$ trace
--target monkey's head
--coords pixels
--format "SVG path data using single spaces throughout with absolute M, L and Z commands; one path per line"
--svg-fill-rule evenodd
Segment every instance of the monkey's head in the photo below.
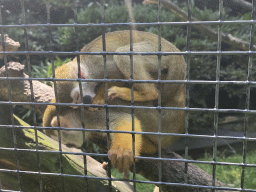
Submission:
M 46 109 L 44 114 L 43 121 L 43 126 L 46 127 L 55 127 L 76 128 L 82 128 L 81 117 L 80 111 L 78 110 L 71 109 L 70 107 L 61 107 L 59 110 L 59 123 L 58 120 L 57 115 L 56 106 L 52 105 L 48 105 Z M 62 143 L 67 145 L 74 146 L 78 148 L 83 144 L 83 134 L 81 134 L 81 131 L 65 130 L 61 130 L 61 138 Z M 45 129 L 45 133 L 52 138 L 56 140 L 58 140 L 58 131 L 54 129 Z M 84 136 L 89 137 L 89 133 Z M 53 103 L 56 101 L 54 100 L 51 102 Z
M 56 81 L 56 85 L 58 101 L 61 103 L 81 103 L 81 97 L 79 83 L 78 81 L 75 81 L 75 79 L 79 79 L 77 62 L 74 60 L 72 61 L 67 63 L 57 68 L 55 72 L 55 77 L 58 79 L 62 79 L 65 81 Z M 92 100 L 95 95 L 94 91 L 94 87 L 93 87 L 95 83 L 87 82 L 83 82 L 81 83 L 82 87 L 82 99 L 83 103 L 87 104 L 91 104 Z M 80 65 L 80 78 L 83 79 L 88 79 L 89 77 L 88 71 L 84 65 Z M 71 79 L 70 81 L 67 79 Z

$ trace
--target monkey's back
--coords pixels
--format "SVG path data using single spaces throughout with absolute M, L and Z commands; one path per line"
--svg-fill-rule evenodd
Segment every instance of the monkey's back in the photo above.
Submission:
M 125 31 L 120 31 L 110 32 L 105 34 L 106 47 L 106 51 L 109 52 L 114 52 L 120 47 L 127 46 L 125 45 L 130 45 L 130 31 L 128 30 L 123 30 Z M 148 32 L 138 31 L 134 30 L 133 32 L 132 30 L 133 43 L 139 43 L 137 42 L 147 41 L 152 43 L 153 44 L 158 45 L 158 36 L 152 33 Z M 89 43 L 81 49 L 81 52 L 98 52 L 103 51 L 102 39 L 102 35 L 91 42 Z M 179 49 L 178 49 L 170 42 L 163 38 L 161 38 L 161 42 L 162 50 L 163 51 L 179 52 Z M 158 51 L 158 47 L 156 47 L 156 52 Z M 109 43 L 107 42 L 111 42 L 111 44 Z

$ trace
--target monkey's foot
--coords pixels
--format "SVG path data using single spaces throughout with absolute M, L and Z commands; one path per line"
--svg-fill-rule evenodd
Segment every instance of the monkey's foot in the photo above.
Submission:
M 120 173 L 124 173 L 124 179 L 128 179 L 129 177 L 129 171 L 131 166 L 134 162 L 133 155 L 132 151 L 124 148 L 118 147 L 120 148 L 111 148 L 108 153 L 108 156 L 111 161 L 112 166 L 116 168 Z

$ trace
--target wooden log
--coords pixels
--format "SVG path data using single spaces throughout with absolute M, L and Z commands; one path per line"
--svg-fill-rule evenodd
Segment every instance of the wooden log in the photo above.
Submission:
M 210 192 L 215 187 L 211 188 L 213 179 L 212 176 L 201 169 L 190 163 L 187 164 L 187 181 L 185 181 L 185 162 L 177 161 L 175 159 L 183 159 L 181 156 L 174 152 L 167 152 L 162 149 L 162 157 L 167 158 L 174 159 L 174 160 L 162 160 L 161 171 L 162 177 L 161 182 L 163 183 L 162 188 L 164 192 L 168 191 L 173 192 L 173 191 L 186 192 Z M 153 159 L 148 160 L 142 159 L 144 160 L 139 160 L 136 164 L 136 172 L 139 173 L 149 180 L 157 182 L 159 181 L 159 160 L 151 160 Z M 226 186 L 225 184 L 217 180 L 215 182 L 215 186 L 225 188 Z M 154 154 L 152 157 L 156 158 L 159 154 Z M 166 184 L 170 182 L 172 184 Z M 147 156 L 149 155 L 144 155 Z M 222 190 L 225 191 L 227 190 Z
M 2 39 L 2 35 L 0 33 L 0 51 L 4 51 L 5 50 L 7 52 L 15 51 L 20 47 L 20 43 L 18 42 L 16 42 L 10 38 L 9 37 L 6 33 Z M 4 57 L 4 55 L 2 54 L 0 54 L 0 59 L 3 59 Z M 5 39 L 4 40 L 4 41 L 1 40 Z
M 96 179 L 93 177 L 108 178 L 106 172 L 102 167 L 102 164 L 98 162 L 89 156 L 86 156 L 87 172 L 88 179 L 83 178 L 84 172 L 84 163 L 83 154 L 81 150 L 74 148 L 69 148 L 64 145 L 59 145 L 59 142 L 50 138 L 41 132 L 34 129 L 22 129 L 21 127 L 11 128 L 6 125 L 6 128 L 2 127 L 0 129 L 0 191 L 3 190 L 38 192 L 41 184 L 42 189 L 49 192 L 78 191 L 86 191 L 87 187 L 89 192 L 108 191 L 108 180 Z M 112 191 L 125 191 L 129 192 L 133 191 L 133 187 L 128 182 L 112 181 Z M 7 105 L 0 105 L 0 114 L 4 113 L 9 114 L 11 106 Z M 0 122 L 7 124 L 13 123 L 9 115 L 5 120 L 3 116 L 0 116 Z
M 32 101 L 32 97 L 35 103 L 41 103 L 50 102 L 54 97 L 54 93 L 53 88 L 39 81 L 35 80 L 31 80 L 24 72 L 24 65 L 21 64 L 17 62 L 9 62 L 7 65 L 7 71 L 5 66 L 3 66 L 0 70 L 0 87 L 1 91 L 0 93 L 0 97 L 2 101 L 23 102 L 32 102 Z M 36 111 L 40 113 L 43 113 L 46 107 L 46 105 L 36 105 Z M 33 97 L 31 95 L 30 81 L 32 82 L 33 90 Z M 32 105 L 26 105 L 27 107 L 32 108 Z M 11 98 L 9 98 L 9 93 L 10 95 Z M 10 91 L 9 89 L 10 86 Z

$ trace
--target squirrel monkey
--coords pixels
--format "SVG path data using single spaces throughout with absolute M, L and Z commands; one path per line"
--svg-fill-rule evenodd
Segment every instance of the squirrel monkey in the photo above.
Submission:
M 132 135 L 128 133 L 111 133 L 110 136 L 111 144 L 110 149 L 108 152 L 108 156 L 113 166 L 118 169 L 119 172 L 124 173 L 124 178 L 128 179 L 130 167 L 134 163 L 133 156 Z M 109 115 L 109 126 L 110 130 L 125 131 L 132 131 L 132 118 L 130 114 L 114 110 L 110 110 Z M 73 128 L 82 128 L 82 122 L 81 118 L 80 109 L 73 109 L 70 107 L 65 107 L 61 106 L 60 109 L 61 114 L 59 117 L 60 123 L 60 127 Z M 105 110 L 101 110 L 93 112 L 84 109 L 84 120 L 85 129 L 91 129 L 106 130 L 106 114 Z M 78 148 L 82 146 L 83 142 L 83 134 L 81 134 L 81 131 L 61 130 L 61 142 L 64 144 L 69 144 L 74 145 Z M 58 123 L 56 111 L 56 106 L 50 104 L 46 109 L 44 114 L 43 121 L 43 127 L 58 127 Z M 96 136 L 106 140 L 107 136 L 107 133 L 86 131 L 85 134 L 85 139 L 87 140 L 91 138 Z M 135 136 L 135 156 L 139 156 L 141 148 L 142 142 L 142 136 L 137 134 Z M 58 140 L 58 134 L 56 130 L 50 129 L 45 129 L 45 133 L 53 138 L 53 139 Z M 141 132 L 141 127 L 140 122 L 135 116 L 134 121 L 134 131 Z M 51 101 L 55 103 L 55 100 Z
M 124 178 L 128 179 L 130 167 L 134 163 L 133 156 L 132 135 L 128 133 L 110 133 L 111 146 L 108 152 L 108 156 L 113 166 L 118 169 L 119 172 L 124 172 Z M 60 106 L 60 110 L 61 114 L 59 117 L 60 127 L 71 128 L 82 128 L 82 122 L 81 118 L 80 109 L 73 109 L 70 107 L 66 107 Z M 109 126 L 110 130 L 125 131 L 132 131 L 132 118 L 130 114 L 114 110 L 110 110 L 109 115 Z M 106 130 L 106 114 L 105 110 L 101 110 L 93 112 L 84 109 L 84 120 L 85 129 L 91 129 Z M 65 130 L 61 130 L 61 142 L 64 144 L 69 144 L 74 145 L 78 148 L 82 146 L 83 142 L 83 134 L 81 134 L 81 131 Z M 46 108 L 43 119 L 43 127 L 58 127 L 58 123 L 56 111 L 56 106 L 50 105 Z M 107 136 L 107 133 L 86 131 L 85 134 L 85 138 L 86 140 L 96 136 L 106 140 Z M 142 142 L 142 136 L 137 134 L 135 136 L 135 156 L 139 156 L 141 148 Z M 50 129 L 45 129 L 46 134 L 52 137 L 53 139 L 58 140 L 58 134 L 56 130 Z M 140 122 L 135 116 L 134 121 L 134 131 L 141 132 L 141 127 Z M 51 101 L 55 103 L 55 100 Z
M 89 129 L 106 130 L 106 114 L 105 110 L 100 110 L 92 112 L 88 110 L 84 110 L 84 116 L 82 121 L 81 116 L 80 109 L 76 109 L 66 106 L 59 106 L 60 116 L 59 114 L 60 127 L 69 128 L 82 128 L 82 122 L 83 120 L 85 129 Z M 130 133 L 111 133 L 110 136 L 111 144 L 108 153 L 113 167 L 117 168 L 120 173 L 124 172 L 124 178 L 128 178 L 129 174 L 130 166 L 134 163 L 132 143 L 133 143 L 132 136 Z M 154 109 L 135 109 L 134 128 L 134 132 L 158 132 L 158 111 Z M 185 113 L 181 110 L 161 110 L 161 133 L 181 133 L 184 131 Z M 132 131 L 132 125 L 131 110 L 126 108 L 109 108 L 109 130 L 128 131 Z M 152 155 L 158 151 L 158 144 L 159 140 L 158 135 L 144 134 L 143 135 L 135 134 L 135 156 L 139 156 L 141 154 L 145 154 Z M 69 130 L 61 130 L 61 140 L 63 144 L 72 144 L 79 148 L 83 143 L 83 135 L 81 131 Z M 52 105 L 48 105 L 45 111 L 43 119 L 43 127 L 58 127 L 56 106 Z M 168 104 L 174 107 L 185 107 L 185 92 L 183 86 L 173 97 L 170 97 Z M 161 148 L 165 148 L 171 145 L 179 137 L 171 136 L 161 136 Z M 85 131 L 86 139 L 90 139 L 94 137 L 99 138 L 106 139 L 106 133 L 90 131 Z M 55 139 L 58 140 L 57 130 L 51 129 L 45 129 L 46 134 Z M 119 99 L 115 99 L 110 102 L 110 104 L 122 104 L 127 105 L 128 103 Z M 152 106 L 150 101 L 146 106 Z
M 161 122 L 161 133 L 180 133 L 184 132 L 185 114 L 183 110 L 161 110 L 161 117 L 158 117 L 159 113 L 156 109 L 135 109 L 134 127 L 134 131 L 139 132 L 158 132 L 159 118 Z M 60 126 L 70 128 L 82 128 L 82 120 L 84 121 L 84 125 L 86 129 L 106 129 L 106 115 L 104 110 L 95 111 L 85 110 L 83 120 L 81 116 L 80 110 L 65 106 L 59 106 L 59 112 Z M 127 133 L 111 133 L 111 146 L 109 152 L 109 157 L 114 167 L 115 167 L 127 177 L 130 167 L 134 162 L 132 148 L 132 135 Z M 135 80 L 156 80 L 158 77 L 158 55 L 142 55 L 133 55 L 133 75 Z M 161 57 L 161 80 L 183 80 L 185 77 L 186 64 L 182 55 L 169 55 Z M 183 84 L 162 83 L 160 87 L 161 97 L 161 106 L 166 107 L 185 107 L 185 90 Z M 107 77 L 110 79 L 129 79 L 130 75 L 130 59 L 128 55 L 119 55 L 106 55 L 107 71 Z M 83 79 L 104 79 L 104 63 L 101 55 L 80 55 L 81 66 L 80 75 Z M 135 105 L 156 106 L 158 97 L 158 90 L 155 84 L 149 83 L 134 83 L 134 97 Z M 130 31 L 118 31 L 106 33 L 106 52 L 130 52 Z M 133 48 L 134 52 L 158 52 L 158 36 L 147 32 L 133 31 Z M 132 125 L 131 110 L 126 108 L 109 109 L 110 125 L 110 130 L 132 131 Z M 57 92 L 60 103 L 79 103 L 81 98 L 78 83 L 74 81 L 57 81 L 56 86 Z M 126 83 L 108 83 L 108 91 L 109 105 L 130 105 L 131 97 L 131 90 Z M 82 82 L 83 100 L 85 104 L 105 104 L 105 89 L 104 84 L 99 84 L 96 82 Z M 142 154 L 154 154 L 158 149 L 159 136 L 152 134 L 135 135 L 135 156 Z M 76 59 L 61 66 L 56 69 L 56 78 L 65 79 L 74 79 L 78 78 L 77 60 Z M 74 144 L 79 148 L 82 144 L 82 135 L 80 131 L 75 131 L 61 130 L 63 144 Z M 44 113 L 43 122 L 43 127 L 58 127 L 56 108 L 54 105 L 49 105 Z M 98 52 L 102 51 L 102 37 L 98 37 L 81 50 L 83 52 Z M 162 52 L 180 52 L 173 44 L 162 38 L 161 41 Z M 161 136 L 161 147 L 165 148 L 170 145 L 178 138 L 174 136 Z M 87 139 L 91 138 L 98 134 L 105 135 L 101 132 L 86 132 Z M 57 131 L 50 129 L 46 129 L 46 133 L 52 137 L 56 136 Z M 55 103 L 55 99 L 51 102 Z
M 159 77 L 157 75 L 158 69 L 158 55 L 144 55 L 133 55 L 133 80 L 155 80 Z M 106 57 L 107 79 L 129 79 L 131 75 L 130 66 L 130 55 L 107 55 Z M 83 79 L 104 79 L 104 63 L 102 55 L 80 55 L 80 77 Z M 164 74 L 165 72 L 165 79 L 172 80 L 183 80 L 185 77 L 185 69 L 186 65 L 183 56 L 177 55 L 161 56 L 161 69 Z M 124 31 L 109 32 L 105 34 L 106 48 L 106 52 L 130 52 L 130 33 L 129 29 Z M 149 32 L 135 31 L 132 32 L 133 40 L 133 52 L 158 52 L 158 36 Z M 58 100 L 61 103 L 80 103 L 81 99 L 78 82 L 74 81 L 56 81 Z M 149 83 L 134 83 L 134 102 L 141 102 L 154 100 L 158 100 L 158 91 L 156 85 Z M 105 91 L 95 94 L 98 82 L 82 82 L 82 91 L 83 103 L 88 104 L 105 104 Z M 78 71 L 77 57 L 56 69 L 56 78 L 61 79 L 75 79 L 79 78 Z M 109 87 L 108 92 L 108 99 L 111 100 L 115 98 L 119 98 L 126 101 L 131 101 L 131 89 L 127 87 L 123 87 L 123 83 L 108 83 Z M 103 51 L 102 36 L 100 36 L 82 48 L 80 52 L 99 52 Z M 173 44 L 161 37 L 161 51 L 164 52 L 180 52 Z M 170 95 L 177 90 L 178 84 L 170 84 L 164 86 L 163 94 L 166 90 Z M 169 98 L 169 95 L 165 95 L 165 100 Z

